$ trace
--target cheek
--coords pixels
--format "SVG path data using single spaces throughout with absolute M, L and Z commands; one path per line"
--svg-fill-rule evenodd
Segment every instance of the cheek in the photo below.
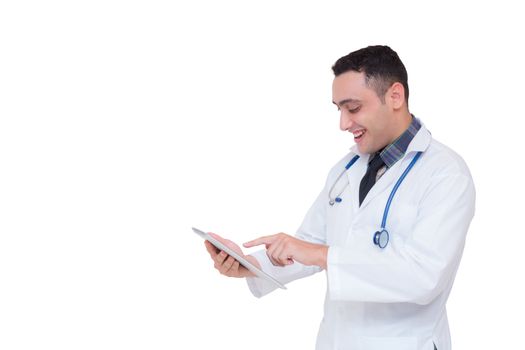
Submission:
M 380 108 L 376 108 L 369 116 L 369 123 L 370 131 L 371 129 L 374 133 L 376 137 L 381 135 L 388 131 L 389 127 L 387 114 Z
M 383 145 L 387 129 L 384 122 L 379 115 L 369 115 L 366 122 L 366 126 L 368 136 L 367 145 L 366 145 L 368 153 L 372 153 L 378 151 Z

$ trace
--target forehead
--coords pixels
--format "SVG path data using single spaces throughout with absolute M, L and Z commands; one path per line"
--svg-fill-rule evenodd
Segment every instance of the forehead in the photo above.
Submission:
M 340 101 L 348 99 L 365 100 L 373 97 L 374 91 L 367 87 L 365 79 L 365 74 L 361 72 L 350 71 L 339 75 L 333 79 L 332 94 L 333 100 L 336 104 Z

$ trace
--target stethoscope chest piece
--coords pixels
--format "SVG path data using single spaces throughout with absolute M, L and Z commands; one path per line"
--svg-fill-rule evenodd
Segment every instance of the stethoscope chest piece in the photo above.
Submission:
M 381 231 L 378 231 L 374 234 L 373 239 L 374 244 L 378 246 L 383 249 L 388 245 L 389 239 L 389 234 L 387 230 L 383 228 Z

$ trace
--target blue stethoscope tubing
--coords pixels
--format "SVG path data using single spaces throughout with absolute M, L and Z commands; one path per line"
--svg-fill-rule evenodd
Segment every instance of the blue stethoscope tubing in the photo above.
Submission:
M 389 239 L 389 234 L 386 228 L 386 224 L 389 211 L 393 198 L 401 184 L 411 170 L 422 154 L 423 152 L 419 151 L 414 157 L 408 166 L 398 180 L 394 186 L 391 192 L 385 207 L 381 224 L 380 230 L 374 233 L 373 238 L 373 243 L 383 249 L 388 245 Z M 345 167 L 345 168 L 341 174 L 336 180 L 336 184 L 341 176 L 359 159 L 359 155 L 355 155 L 350 161 Z M 339 203 L 343 200 L 338 196 L 335 198 L 335 202 Z M 329 204 L 332 205 L 335 203 L 330 198 L 330 192 L 329 194 Z M 331 188 L 335 187 L 335 182 L 333 187 Z

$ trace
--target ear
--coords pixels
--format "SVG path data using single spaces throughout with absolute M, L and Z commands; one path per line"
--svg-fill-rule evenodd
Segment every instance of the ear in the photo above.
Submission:
M 389 89 L 387 92 L 387 98 L 391 104 L 392 108 L 396 110 L 402 108 L 405 103 L 405 93 L 404 88 L 402 84 L 398 82 L 395 82 Z

